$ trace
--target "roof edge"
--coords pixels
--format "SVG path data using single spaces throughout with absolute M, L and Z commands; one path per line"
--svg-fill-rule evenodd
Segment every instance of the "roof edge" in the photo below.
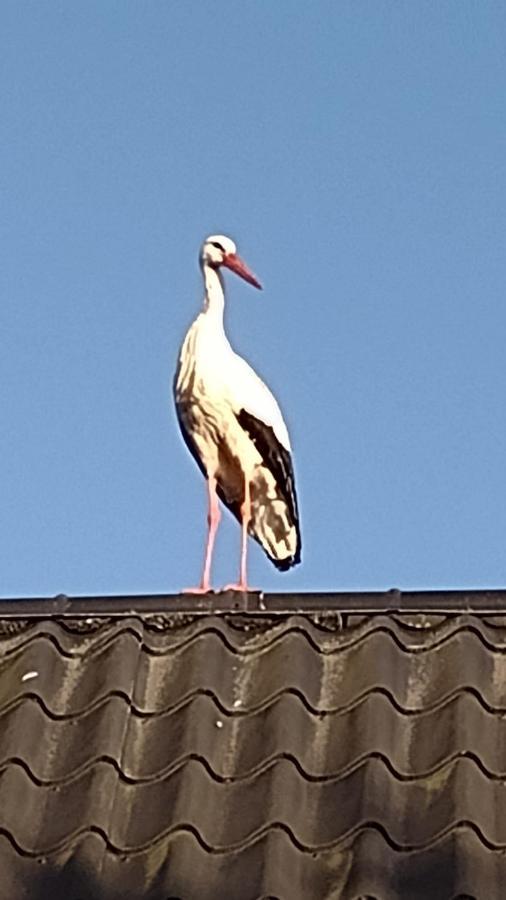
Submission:
M 0 618 L 46 618 L 50 616 L 84 616 L 103 617 L 181 613 L 188 613 L 193 615 L 246 613 L 256 615 L 287 615 L 326 612 L 349 614 L 376 614 L 405 613 L 448 614 L 476 613 L 480 615 L 506 613 L 506 589 L 478 590 L 450 590 L 404 591 L 393 589 L 384 592 L 286 593 L 265 593 L 259 592 L 243 593 L 230 591 L 203 595 L 180 594 L 116 595 L 89 597 L 71 597 L 61 594 L 53 598 L 24 598 L 0 600 Z

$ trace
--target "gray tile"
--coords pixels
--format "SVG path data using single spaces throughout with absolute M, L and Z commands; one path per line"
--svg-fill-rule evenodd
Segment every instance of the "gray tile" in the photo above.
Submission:
M 356 594 L 348 617 L 333 610 L 301 614 L 301 598 L 293 598 L 294 613 L 272 614 L 157 611 L 152 597 L 147 614 L 116 610 L 110 616 L 5 618 L 0 625 L 0 898 L 40 900 L 48 896 L 73 900 L 176 900 L 312 899 L 441 900 L 462 896 L 500 900 L 506 876 L 506 620 L 495 597 L 492 614 L 445 612 L 445 595 L 440 593 L 441 612 L 435 599 L 426 604 L 430 613 L 362 612 Z M 475 601 L 466 593 L 466 608 Z

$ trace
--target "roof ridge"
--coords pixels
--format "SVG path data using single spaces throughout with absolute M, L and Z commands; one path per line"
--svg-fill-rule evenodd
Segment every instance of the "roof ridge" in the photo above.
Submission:
M 85 615 L 166 614 L 190 615 L 239 613 L 274 614 L 292 614 L 296 612 L 370 613 L 387 612 L 404 613 L 423 612 L 433 614 L 443 612 L 454 613 L 469 612 L 492 615 L 506 610 L 506 589 L 401 590 L 393 588 L 385 591 L 277 593 L 223 591 L 204 595 L 170 594 L 85 596 L 70 597 L 60 594 L 51 598 L 6 598 L 0 601 L 0 617 L 36 617 Z

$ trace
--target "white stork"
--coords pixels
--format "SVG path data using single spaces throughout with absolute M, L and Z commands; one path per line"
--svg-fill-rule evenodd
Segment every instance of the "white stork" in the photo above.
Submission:
M 188 590 L 197 594 L 210 591 L 210 574 L 214 543 L 221 514 L 218 499 L 222 500 L 240 522 L 242 535 L 239 580 L 226 589 L 247 591 L 247 534 L 255 538 L 278 569 L 285 570 L 300 562 L 301 544 L 296 496 L 288 433 L 277 402 L 271 392 L 245 360 L 234 352 L 224 331 L 224 293 L 222 267 L 228 268 L 256 287 L 261 289 L 261 284 L 237 254 L 234 242 L 228 237 L 217 235 L 206 238 L 201 248 L 200 262 L 205 288 L 204 307 L 191 326 L 182 344 L 174 384 L 175 404 L 183 438 L 207 480 L 208 498 L 208 532 L 201 586 Z

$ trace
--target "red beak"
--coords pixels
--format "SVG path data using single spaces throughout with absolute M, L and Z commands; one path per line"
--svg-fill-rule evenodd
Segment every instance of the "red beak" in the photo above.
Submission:
M 245 280 L 257 288 L 262 290 L 262 285 L 240 257 L 236 254 L 226 254 L 223 259 L 222 265 L 228 268 L 237 274 Z

